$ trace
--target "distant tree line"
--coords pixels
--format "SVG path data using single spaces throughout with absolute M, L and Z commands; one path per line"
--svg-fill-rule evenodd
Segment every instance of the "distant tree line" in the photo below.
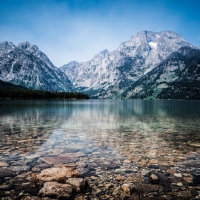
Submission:
M 21 89 L 0 89 L 0 99 L 89 99 L 89 95 L 77 92 L 61 92 L 45 91 L 39 90 Z

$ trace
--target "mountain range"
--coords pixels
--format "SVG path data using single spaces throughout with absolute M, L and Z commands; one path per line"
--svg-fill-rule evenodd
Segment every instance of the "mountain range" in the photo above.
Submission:
M 40 51 L 38 47 L 27 42 L 21 43 L 17 46 L 10 42 L 4 42 L 0 43 L 0 80 L 6 81 L 12 83 L 34 89 L 38 89 L 54 91 L 77 91 L 89 94 L 91 98 L 98 98 L 102 99 L 109 98 L 123 98 L 128 99 L 132 98 L 143 99 L 171 99 L 175 98 L 192 99 L 200 96 L 200 92 L 198 88 L 200 77 L 199 49 L 183 39 L 180 35 L 170 31 L 155 32 L 149 31 L 143 31 L 132 36 L 130 40 L 122 43 L 116 50 L 111 52 L 104 50 L 97 54 L 90 60 L 86 62 L 79 62 L 73 61 L 59 68 L 55 67 L 46 55 Z M 191 86 L 194 91 L 189 90 Z

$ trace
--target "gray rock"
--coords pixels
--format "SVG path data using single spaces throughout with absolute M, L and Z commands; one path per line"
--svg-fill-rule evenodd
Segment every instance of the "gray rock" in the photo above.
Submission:
M 123 184 L 121 187 L 121 188 L 125 194 L 130 195 L 132 193 L 133 189 L 134 188 L 130 185 L 128 184 Z
M 31 167 L 29 166 L 14 166 L 13 168 L 12 166 L 12 171 L 19 173 L 29 171 Z

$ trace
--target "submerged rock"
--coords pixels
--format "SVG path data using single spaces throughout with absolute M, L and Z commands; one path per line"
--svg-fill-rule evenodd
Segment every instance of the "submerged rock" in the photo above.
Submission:
M 65 149 L 64 149 L 63 153 L 75 153 L 79 150 L 76 149 L 73 149 L 67 148 Z
M 150 178 L 151 183 L 157 184 L 158 182 L 159 184 L 159 179 L 157 175 L 156 174 L 152 174 L 151 173 Z
M 77 192 L 84 192 L 86 185 L 86 181 L 82 178 L 69 178 L 66 182 L 66 183 L 71 185 L 73 189 Z
M 130 195 L 132 193 L 133 189 L 133 187 L 131 185 L 127 184 L 123 184 L 121 187 L 121 188 L 124 192 L 125 194 Z
M 39 196 L 43 197 L 47 197 L 64 198 L 68 198 L 70 197 L 72 193 L 72 189 L 71 185 L 67 184 L 62 184 L 55 182 L 47 182 L 43 185 L 45 186 L 39 191 Z
M 8 167 L 10 165 L 8 163 L 1 161 L 0 163 L 0 167 Z
M 78 158 L 71 157 L 64 155 L 62 156 L 49 157 L 45 157 L 41 158 L 40 159 L 49 164 L 54 164 L 69 163 L 74 163 L 77 159 Z
M 139 192 L 149 193 L 150 192 L 155 192 L 159 190 L 159 186 L 157 185 L 152 185 L 144 183 L 145 184 L 138 184 L 136 187 L 136 191 Z
M 162 185 L 168 184 L 169 182 L 169 178 L 164 175 L 160 173 L 154 172 L 150 172 L 149 175 L 149 182 L 153 184 L 158 184 L 158 183 Z
M 71 169 L 73 168 L 68 168 L 62 167 L 64 168 L 51 168 L 43 170 L 39 175 L 36 175 L 36 180 L 43 181 L 51 181 L 64 182 L 62 183 L 66 182 L 67 179 L 73 177 L 79 177 L 79 175 L 78 171 Z
M 180 178 L 182 178 L 182 174 L 180 173 L 174 173 L 174 176 Z
M 83 157 L 87 155 L 81 152 L 77 152 L 75 153 L 68 153 L 60 154 L 60 156 L 69 157 L 74 158 Z
M 192 195 L 190 191 L 179 191 L 178 194 L 179 196 L 185 199 L 192 199 L 193 196 Z
M 27 166 L 16 166 L 12 167 L 12 171 L 19 173 L 25 172 L 30 170 L 31 167 L 26 165 Z

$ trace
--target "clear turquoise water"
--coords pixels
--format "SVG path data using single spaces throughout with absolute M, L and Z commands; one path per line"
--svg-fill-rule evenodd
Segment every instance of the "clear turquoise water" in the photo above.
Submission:
M 191 176 L 191 174 L 200 174 L 200 101 L 170 101 L 114 100 L 96 100 L 74 101 L 42 101 L 0 100 L 0 165 L 11 170 L 24 177 L 28 176 L 32 173 L 38 173 L 41 172 L 33 167 L 45 164 L 43 157 L 54 157 L 64 154 L 70 150 L 75 150 L 77 154 L 70 154 L 72 157 L 76 155 L 75 164 L 86 163 L 90 165 L 94 168 L 94 173 L 105 174 L 105 169 L 111 169 L 110 173 L 112 179 L 117 188 L 119 183 L 115 182 L 115 168 L 122 168 L 127 167 L 133 169 L 132 174 L 126 176 L 138 177 L 142 170 L 149 170 L 152 165 L 157 166 L 164 171 L 170 168 L 180 172 L 188 173 L 184 176 Z M 194 187 L 190 190 L 196 190 Z
M 1 147 L 8 151 L 13 152 L 22 149 L 22 154 L 33 154 L 42 148 L 47 154 L 52 148 L 57 149 L 56 145 L 68 148 L 69 144 L 77 145 L 81 143 L 91 144 L 98 143 L 103 144 L 120 154 L 121 149 L 120 145 L 129 145 L 137 139 L 135 135 L 142 135 L 145 137 L 137 142 L 146 142 L 145 138 L 151 137 L 151 134 L 156 134 L 156 138 L 165 142 L 168 148 L 173 149 L 175 143 L 184 144 L 188 142 L 199 143 L 200 121 L 200 101 L 153 101 L 131 100 L 126 101 L 122 100 L 97 100 L 75 101 L 30 101 L 10 100 L 0 102 L 0 133 L 1 137 L 0 141 Z M 8 159 L 9 153 L 0 155 L 1 160 Z M 156 145 L 156 148 L 162 148 L 163 143 L 161 142 L 160 146 L 152 141 L 152 145 Z M 166 131 L 169 134 L 165 136 Z M 68 142 L 66 144 L 66 138 Z
M 64 148 L 68 148 L 76 146 L 78 150 L 88 155 L 88 162 L 90 162 L 91 152 L 98 151 L 100 145 L 109 149 L 109 153 L 115 154 L 115 158 L 128 155 L 123 155 L 124 150 L 139 155 L 144 154 L 144 151 L 149 152 L 153 149 L 157 149 L 157 158 L 160 162 L 159 150 L 163 150 L 163 144 L 165 147 L 164 153 L 167 154 L 173 150 L 178 150 L 188 158 L 191 152 L 199 152 L 200 136 L 200 102 L 196 101 L 152 101 L 132 100 L 128 101 L 118 100 L 98 100 L 76 101 L 10 101 L 0 101 L 0 130 L 1 140 L 0 138 L 1 152 L 0 159 L 9 163 L 9 167 L 12 167 L 12 155 L 18 154 L 17 160 L 29 158 L 37 159 L 42 156 L 50 156 L 60 154 L 51 153 L 59 149 L 61 154 Z M 132 148 L 133 143 L 141 145 L 136 148 Z M 105 155 L 100 153 L 99 157 L 103 159 Z M 190 145 L 195 143 L 195 147 Z

